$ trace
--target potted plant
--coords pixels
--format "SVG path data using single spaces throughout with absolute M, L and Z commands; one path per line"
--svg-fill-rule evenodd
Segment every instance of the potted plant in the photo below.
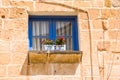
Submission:
M 44 51 L 48 50 L 47 51 L 51 50 L 49 51 L 54 50 L 54 41 L 52 40 L 47 39 L 42 41 L 43 45 L 43 50 L 46 50 Z
M 66 50 L 65 40 L 64 37 L 60 37 L 56 39 L 55 42 L 55 50 L 63 50 L 61 51 Z

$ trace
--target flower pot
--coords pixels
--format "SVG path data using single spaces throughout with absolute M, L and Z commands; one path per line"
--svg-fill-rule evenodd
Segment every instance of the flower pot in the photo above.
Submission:
M 66 50 L 66 45 L 55 45 L 55 50 L 64 51 Z
M 46 51 L 50 51 L 54 50 L 54 45 L 44 45 L 44 50 Z

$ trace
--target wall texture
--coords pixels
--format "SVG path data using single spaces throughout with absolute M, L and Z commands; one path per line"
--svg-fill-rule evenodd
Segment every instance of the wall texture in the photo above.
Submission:
M 120 4 L 119 6 L 120 2 L 119 0 L 0 0 L 0 80 L 120 80 L 120 48 L 119 50 L 120 42 Z M 29 15 L 76 15 L 78 18 L 79 36 L 80 50 L 83 51 L 82 63 L 68 64 L 52 64 L 54 63 L 46 64 L 37 64 L 27 65 L 28 45 L 28 19 Z

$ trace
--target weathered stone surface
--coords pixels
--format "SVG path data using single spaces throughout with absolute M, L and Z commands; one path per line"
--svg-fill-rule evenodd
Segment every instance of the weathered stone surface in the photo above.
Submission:
M 0 53 L 0 64 L 5 64 L 3 65 L 8 64 L 10 63 L 10 53 Z M 1 50 L 0 49 L 0 51 L 1 51 Z
M 9 52 L 11 50 L 10 47 L 10 42 L 8 41 L 2 41 L 4 40 L 0 41 L 0 52 Z
M 81 24 L 79 24 L 81 29 L 85 30 L 89 28 L 89 24 L 87 20 L 83 20 L 79 22 Z
M 16 7 L 21 6 L 19 7 L 24 8 L 30 11 L 33 11 L 34 10 L 33 3 L 34 2 L 24 1 L 18 1 L 20 2 L 16 1 L 11 1 L 11 6 L 15 6 Z
M 91 66 L 89 66 L 85 65 L 87 66 L 82 66 L 83 68 L 82 67 L 83 75 L 84 76 L 90 76 L 91 74 Z M 99 76 L 99 70 L 98 66 L 92 66 L 93 70 L 93 75 L 95 76 Z
M 0 8 L 0 18 L 8 18 L 8 11 L 9 13 L 8 9 L 9 8 Z
M 104 36 L 103 31 L 101 30 L 97 31 L 96 29 L 96 31 L 92 31 L 92 39 L 97 40 L 102 40 Z
M 14 19 L 10 20 L 5 20 L 4 23 L 4 28 L 8 30 L 26 30 L 27 28 L 27 21 L 25 19 L 21 19 L 15 20 L 17 19 Z
M 92 19 L 96 19 L 100 18 L 100 10 L 98 9 L 89 9 L 88 12 L 91 20 Z
M 54 68 L 54 75 L 72 75 L 74 74 L 80 76 L 79 74 L 80 74 L 80 68 L 82 68 L 79 66 L 80 64 L 53 64 L 54 67 L 53 68 Z M 78 70 L 79 72 L 77 72 Z M 78 68 L 79 68 L 79 69 Z M 77 72 L 77 73 L 76 72 Z
M 38 64 L 30 64 L 28 67 L 28 75 L 37 75 L 35 74 L 40 75 L 45 75 L 52 74 L 51 64 L 48 64 L 40 63 Z
M 105 6 L 107 7 L 111 7 L 111 0 L 105 0 Z
M 120 23 L 120 19 L 110 19 L 109 22 L 109 29 L 119 29 L 120 28 L 119 24 L 120 25 L 119 21 Z
M 26 32 L 26 30 L 10 30 L 12 32 L 11 34 L 12 34 L 12 37 L 14 41 L 26 41 L 28 39 L 28 33 Z M 24 27 L 24 25 L 23 26 Z M 16 29 L 18 29 L 16 28 Z M 21 27 L 22 27 L 22 26 Z M 22 28 L 21 29 L 22 29 Z M 18 35 L 19 34 L 19 35 Z
M 1 77 L 6 76 L 7 71 L 6 70 L 6 66 L 2 65 L 0 65 L 0 77 L 3 76 Z
M 13 39 L 12 33 L 11 30 L 1 30 L 0 33 L 0 40 L 9 41 Z
M 2 0 L 2 6 L 10 6 L 10 0 Z
M 73 6 L 78 8 L 83 7 L 91 7 L 92 5 L 91 6 L 91 1 L 85 1 L 77 0 L 73 2 L 75 4 Z
M 97 49 L 100 51 L 109 51 L 110 49 L 110 42 L 108 41 L 100 41 L 102 42 L 98 42 Z
M 92 21 L 93 25 L 93 29 L 103 29 L 103 27 L 102 20 L 94 20 Z
M 18 65 L 9 65 L 8 68 L 8 76 L 19 76 L 20 74 L 20 67 L 22 66 Z
M 26 53 L 28 50 L 28 43 L 25 41 L 13 41 L 11 45 L 12 51 L 15 52 Z
M 87 20 L 88 20 L 88 16 L 87 13 L 81 12 L 79 13 L 80 19 Z
M 9 11 L 10 15 L 9 13 L 9 18 L 14 19 L 12 18 L 17 18 L 15 19 L 20 18 L 26 18 L 27 17 L 27 13 L 25 9 L 24 8 L 20 8 L 14 7 L 16 8 L 10 8 Z
M 109 39 L 120 40 L 120 31 L 118 30 L 109 30 L 108 33 Z
M 68 7 L 64 5 L 59 4 L 59 2 L 56 6 L 54 2 L 53 3 L 49 2 L 45 4 L 44 2 L 42 3 L 36 3 L 35 10 L 36 11 L 75 11 L 70 7 Z M 52 4 L 54 5 L 51 5 Z M 44 7 L 45 6 L 47 7 Z
M 11 56 L 12 58 L 11 64 L 22 64 L 23 65 L 27 57 L 27 54 L 23 53 L 16 53 Z
M 92 2 L 92 7 L 102 7 L 103 9 L 104 5 L 104 0 L 95 0 L 90 2 Z
M 110 63 L 109 65 L 105 65 L 104 70 L 105 68 L 105 76 L 109 77 L 108 76 L 109 73 L 111 77 L 115 76 L 113 77 L 117 76 L 120 76 L 120 72 L 119 74 L 120 69 L 120 65 L 113 65 L 111 69 L 109 66 L 111 66 Z M 112 63 L 111 62 L 111 64 L 112 64 Z
M 101 11 L 102 17 L 103 19 L 114 18 L 119 18 L 119 10 L 115 9 L 102 9 Z
M 115 7 L 120 7 L 120 0 L 112 0 L 112 6 Z

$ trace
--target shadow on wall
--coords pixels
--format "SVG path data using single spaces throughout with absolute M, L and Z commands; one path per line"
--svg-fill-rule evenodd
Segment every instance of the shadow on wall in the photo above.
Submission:
M 80 75 L 80 64 L 78 63 L 46 63 L 32 64 L 28 64 L 28 56 L 25 61 L 23 67 L 22 65 L 21 75 Z

